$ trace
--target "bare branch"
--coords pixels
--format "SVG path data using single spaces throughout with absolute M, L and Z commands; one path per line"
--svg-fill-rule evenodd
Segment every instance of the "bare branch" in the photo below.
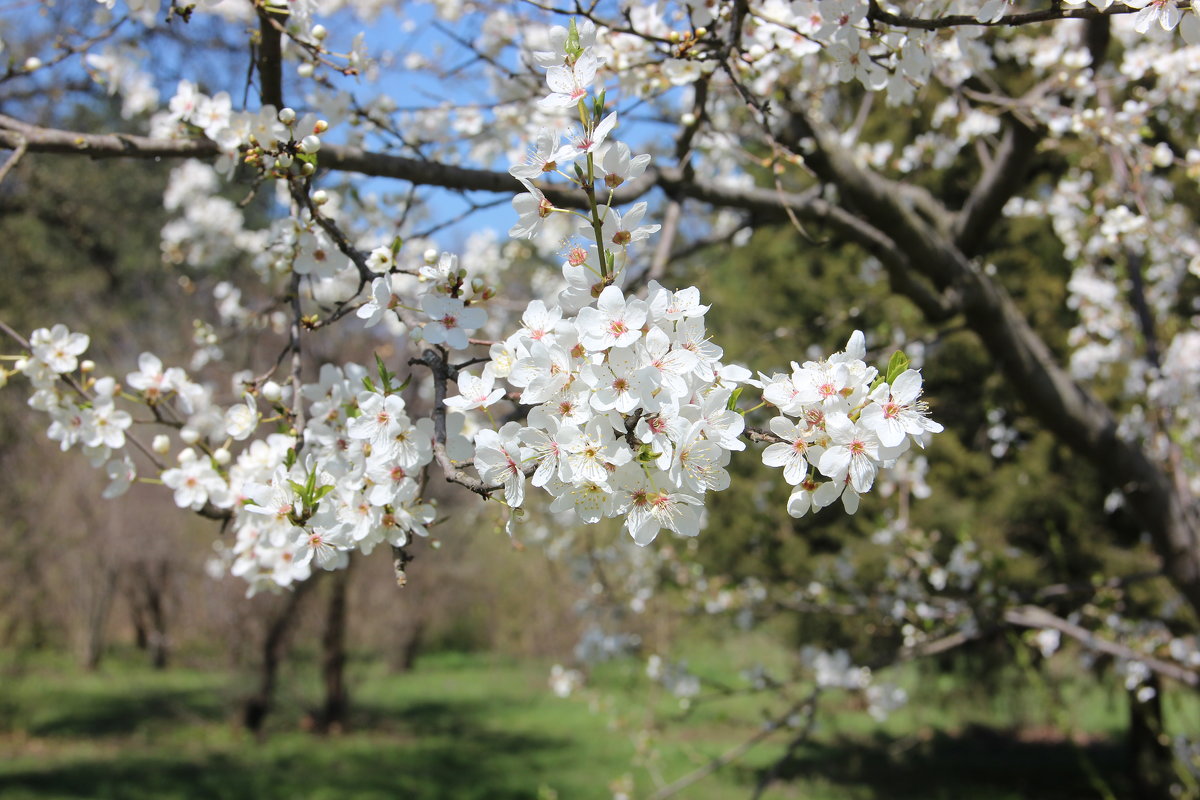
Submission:
M 1158 674 L 1175 679 L 1193 687 L 1200 685 L 1200 673 L 1170 662 L 1161 660 L 1099 636 L 1093 632 L 1059 617 L 1043 608 L 1029 605 L 1007 610 L 1004 615 L 1005 622 L 1022 627 L 1054 629 L 1078 641 L 1088 648 L 1120 658 L 1139 662 Z

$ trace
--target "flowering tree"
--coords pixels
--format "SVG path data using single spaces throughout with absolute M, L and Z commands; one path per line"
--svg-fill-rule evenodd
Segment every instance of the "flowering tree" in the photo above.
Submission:
M 766 374 L 726 362 L 696 288 L 668 288 L 675 262 L 768 223 L 794 226 L 800 251 L 825 236 L 848 242 L 934 325 L 961 324 L 976 334 L 1029 412 L 1082 458 L 1106 465 L 1105 480 L 1150 537 L 1175 590 L 1200 610 L 1200 531 L 1196 516 L 1195 278 L 1200 276 L 1200 241 L 1191 209 L 1200 154 L 1186 123 L 1200 88 L 1194 76 L 1200 20 L 1174 0 L 1036 3 L 839 0 L 544 6 L 439 1 L 413 10 L 403 51 L 373 40 L 372 20 L 401 24 L 372 2 L 129 1 L 0 21 L 7 63 L 0 145 L 10 150 L 0 180 L 19 159 L 49 156 L 159 160 L 170 173 L 162 256 L 191 276 L 226 270 L 234 278 L 213 284 L 214 319 L 197 326 L 195 355 L 185 371 L 147 350 L 124 377 L 86 359 L 88 336 L 51 320 L 28 336 L 7 328 L 13 359 L 0 375 L 26 379 L 52 439 L 108 472 L 114 498 L 136 480 L 162 481 L 180 507 L 226 522 L 236 536 L 224 559 L 253 589 L 285 587 L 387 544 L 402 581 L 412 545 L 438 518 L 430 481 L 436 475 L 506 506 L 511 534 L 537 491 L 583 524 L 616 516 L 635 543 L 649 547 L 663 529 L 684 538 L 699 535 L 707 497 L 729 488 L 728 460 L 753 442 L 791 488 L 786 511 L 796 517 L 837 503 L 852 515 L 880 475 L 940 430 L 922 399 L 922 377 L 901 351 L 872 365 L 861 333 L 831 356 L 796 354 L 790 372 Z M 1067 343 L 1048 342 L 1020 311 L 989 255 L 1013 246 L 1017 219 L 1049 224 L 1073 268 L 1069 302 L 1079 317 Z M 118 95 L 130 132 L 73 131 L 35 117 L 38 94 L 56 87 Z M 498 199 L 512 202 L 508 243 L 475 235 L 457 255 L 440 250 L 436 236 Z M 223 359 L 222 340 L 263 331 L 282 338 L 276 359 L 241 365 L 224 388 L 197 376 Z M 352 332 L 388 348 L 372 365 L 310 362 L 314 340 L 345 341 Z M 218 48 L 251 53 L 252 76 L 197 68 Z M 243 211 L 251 201 L 267 208 L 273 221 L 256 228 Z M 226 198 L 228 182 L 251 188 L 243 205 Z M 763 427 L 746 426 L 748 410 L 772 409 Z

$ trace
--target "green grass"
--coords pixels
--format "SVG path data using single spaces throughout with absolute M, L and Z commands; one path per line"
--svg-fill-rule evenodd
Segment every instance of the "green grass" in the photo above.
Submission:
M 767 703 L 753 695 L 716 699 L 683 711 L 676 700 L 648 690 L 641 661 L 618 661 L 598 667 L 582 695 L 563 700 L 546 691 L 548 665 L 482 656 L 429 656 L 410 674 L 390 674 L 378 663 L 351 663 L 353 713 L 348 732 L 324 737 L 302 732 L 303 718 L 318 696 L 312 668 L 288 671 L 266 740 L 259 742 L 237 728 L 235 676 L 227 672 L 182 668 L 156 673 L 128 661 L 112 661 L 101 674 L 85 675 L 49 658 L 0 679 L 0 798 L 117 798 L 135 800 L 186 798 L 417 798 L 611 798 L 610 784 L 626 775 L 640 798 L 752 736 Z M 1100 775 L 1121 796 L 1123 707 L 1090 682 L 1067 682 L 1058 689 L 1063 711 L 1051 713 L 1045 697 L 1012 691 L 976 690 L 951 676 L 929 676 L 910 668 L 898 676 L 915 700 L 881 727 L 847 697 L 831 694 L 813 740 L 784 765 L 769 798 L 1081 798 L 1098 796 L 1088 772 Z M 762 770 L 781 756 L 787 734 L 781 734 L 678 796 L 703 800 L 748 797 Z M 750 638 L 737 649 L 696 650 L 690 663 L 704 675 L 736 683 L 738 666 L 728 654 L 787 662 L 768 645 Z M 648 736 L 640 733 L 648 719 L 656 722 Z

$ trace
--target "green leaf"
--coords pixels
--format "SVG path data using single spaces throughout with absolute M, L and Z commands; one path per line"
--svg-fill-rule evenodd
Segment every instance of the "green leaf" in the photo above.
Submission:
M 366 390 L 373 393 L 377 391 L 375 386 L 373 382 L 369 376 L 363 376 L 362 382 Z
M 313 506 L 335 489 L 335 485 L 325 485 L 318 488 L 313 495 Z
M 379 376 L 384 393 L 389 393 L 391 390 L 391 378 L 394 377 L 388 370 L 385 364 L 379 355 L 375 352 L 374 356 L 377 366 Z
M 303 485 L 295 481 L 289 479 L 288 483 L 293 489 L 301 499 L 304 499 L 306 492 L 306 487 Z
M 733 390 L 727 402 L 726 406 L 727 410 L 736 410 L 738 401 L 744 388 L 742 385 Z
M 886 379 L 890 386 L 900 375 L 908 369 L 910 364 L 909 360 L 903 351 L 897 350 L 891 355 L 886 372 Z
M 298 456 L 296 451 L 294 448 L 290 448 L 285 455 L 285 466 L 288 470 L 295 464 Z

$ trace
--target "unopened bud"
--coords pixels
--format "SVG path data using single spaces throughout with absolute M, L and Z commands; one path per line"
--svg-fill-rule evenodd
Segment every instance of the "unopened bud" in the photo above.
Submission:
M 275 164 L 276 168 L 283 170 L 289 169 L 294 162 L 294 160 L 290 154 L 284 153 L 276 157 Z
M 315 173 L 316 167 L 312 163 L 308 162 L 304 162 L 301 166 L 301 174 L 306 177 L 310 176 Z
M 184 449 L 178 454 L 177 459 L 179 464 L 188 464 L 196 461 L 197 455 L 193 449 L 189 447 Z
M 297 74 L 303 78 L 310 78 L 314 73 L 314 67 L 312 63 L 304 62 L 297 67 Z
M 200 433 L 196 430 L 188 427 L 183 427 L 179 433 L 180 439 L 187 444 L 191 445 L 199 441 L 200 437 Z
M 328 33 L 327 29 L 322 25 L 319 24 L 312 27 L 311 34 L 314 39 L 318 41 L 322 41 L 327 37 Z
M 321 146 L 321 142 L 318 136 L 314 135 L 310 135 L 304 137 L 299 144 L 298 148 L 301 153 L 312 154 L 318 152 Z
M 23 67 L 24 66 L 25 71 L 35 71 L 43 66 L 43 62 L 38 57 L 30 57 L 25 60 Z
M 703 37 L 708 33 L 707 28 L 702 26 L 696 29 L 695 34 L 698 37 Z
M 261 392 L 263 398 L 269 402 L 278 402 L 281 398 L 282 394 L 282 390 L 279 384 L 274 381 L 267 381 L 263 386 Z
M 437 262 L 440 254 L 436 248 L 430 248 L 423 252 L 423 257 L 425 264 L 431 266 Z
M 680 40 L 680 35 L 678 31 L 674 31 L 674 30 L 669 33 L 669 40 L 673 43 L 678 43 Z
M 485 289 L 485 283 L 482 278 L 475 277 L 471 282 L 471 289 L 474 294 L 479 294 Z
M 164 455 L 170 450 L 170 440 L 168 436 L 164 434 L 158 434 L 152 439 L 151 447 L 154 452 L 160 455 Z
M 232 459 L 231 452 L 227 449 L 222 447 L 213 452 L 213 460 L 217 462 L 218 464 L 223 466 L 229 464 Z
M 314 204 L 319 206 L 327 203 L 330 199 L 328 194 L 324 189 L 313 192 L 311 198 Z
M 326 120 L 322 119 L 318 119 L 314 125 L 313 130 L 314 134 L 320 134 L 325 132 L 329 128 L 329 124 Z
M 291 107 L 285 107 L 278 112 L 278 120 L 285 125 L 290 125 L 296 120 L 296 113 Z
M 87 359 L 81 362 L 80 367 L 81 372 L 87 373 L 95 370 L 96 366 L 94 361 L 90 359 Z

